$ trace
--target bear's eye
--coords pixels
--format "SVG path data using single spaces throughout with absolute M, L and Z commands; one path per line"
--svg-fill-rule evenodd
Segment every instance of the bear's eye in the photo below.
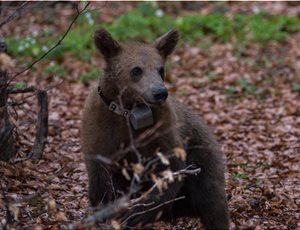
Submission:
M 158 70 L 159 73 L 162 79 L 164 79 L 164 67 L 160 67 Z
M 135 80 L 139 80 L 143 73 L 143 70 L 139 67 L 134 67 L 131 71 L 130 73 L 133 79 Z

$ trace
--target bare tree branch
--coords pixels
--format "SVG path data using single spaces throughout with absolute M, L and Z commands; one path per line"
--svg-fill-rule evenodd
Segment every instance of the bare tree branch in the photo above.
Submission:
M 158 130 L 162 125 L 163 124 L 162 122 L 158 122 L 153 128 L 149 128 L 146 132 L 142 133 L 139 137 L 134 140 L 134 144 L 136 148 L 140 148 L 144 147 L 148 145 L 154 141 L 158 138 L 163 136 L 175 129 L 181 127 L 177 125 L 176 126 L 170 127 L 166 129 L 162 132 L 158 132 Z M 126 147 L 126 148 L 118 150 L 113 159 L 110 160 L 115 161 L 117 161 L 124 157 L 125 154 L 131 151 L 132 151 L 131 146 Z
M 177 178 L 182 175 L 195 175 L 201 172 L 201 169 L 199 168 L 193 169 L 189 169 L 195 166 L 191 165 L 190 165 L 185 168 L 186 169 L 179 170 L 175 172 L 172 173 L 173 177 L 176 178 Z M 140 197 L 133 200 L 132 199 L 132 203 L 136 204 L 136 203 L 140 202 L 146 198 L 152 192 L 159 186 L 158 182 L 157 181 L 154 185 L 141 196 Z M 166 181 L 169 180 L 169 177 L 165 177 L 161 178 L 162 181 Z
M 133 214 L 124 220 L 121 224 L 121 225 L 125 225 L 126 222 L 130 219 L 136 216 L 148 213 L 149 212 L 153 211 L 163 206 L 177 201 L 185 198 L 185 196 L 180 196 L 182 197 L 178 197 L 164 202 L 159 204 L 156 206 L 146 210 L 139 212 Z
M 15 94 L 24 93 L 35 92 L 36 90 L 37 89 L 33 86 L 29 86 L 31 87 L 27 87 L 23 89 L 9 88 L 8 88 L 7 92 L 8 90 L 8 94 Z
M 83 224 L 85 228 L 91 227 L 94 224 L 103 222 L 108 219 L 115 216 L 115 215 L 119 213 L 127 210 L 130 204 L 129 201 L 128 197 L 125 196 L 121 198 L 112 203 L 107 206 L 96 212 L 91 216 L 85 219 L 81 222 L 74 225 L 72 229 Z
M 24 7 L 30 2 L 28 1 L 26 1 L 22 3 L 21 6 L 18 7 L 13 13 L 8 16 L 3 20 L 0 23 L 0 28 L 11 21 L 15 18 L 21 15 L 21 12 Z
M 142 206 L 146 207 L 154 204 L 154 202 L 146 203 L 141 203 L 146 200 L 150 193 L 154 191 L 159 185 L 157 181 L 153 186 L 139 197 L 135 199 L 129 200 L 129 195 L 126 195 L 118 199 L 97 211 L 94 214 L 87 218 L 70 226 L 70 229 L 84 228 L 88 228 L 97 223 L 100 223 L 109 220 L 118 216 L 130 209 L 138 206 Z M 201 169 L 199 168 L 194 169 L 192 165 L 190 165 L 185 168 L 172 173 L 173 177 L 176 179 L 182 176 L 188 175 L 192 175 L 200 173 Z M 152 211 L 170 203 L 185 198 L 183 197 L 179 197 L 171 200 L 166 201 L 157 205 L 157 206 L 147 209 L 141 212 L 134 213 L 123 221 L 122 222 L 123 225 L 129 219 L 135 216 L 140 215 Z M 162 181 L 168 181 L 170 177 L 164 176 L 166 177 L 161 178 Z
M 24 73 L 33 67 L 33 66 L 44 58 L 55 49 L 59 46 L 68 34 L 70 31 L 72 27 L 82 13 L 87 9 L 90 4 L 90 2 L 87 2 L 87 3 L 83 8 L 82 10 L 79 10 L 77 6 L 77 13 L 76 15 L 70 24 L 66 31 L 63 35 L 58 41 L 55 45 L 54 45 L 47 51 L 37 59 L 34 61 L 28 66 L 19 72 L 14 75 L 13 75 L 8 84 L 9 84 L 20 75 Z
M 25 103 L 27 99 L 33 97 L 37 95 L 37 91 L 39 90 L 36 89 L 33 94 L 22 98 L 22 101 L 16 102 L 8 102 L 8 105 L 13 107 L 15 106 L 19 106 Z M 44 90 L 42 90 L 47 92 L 54 88 L 58 87 L 63 84 L 63 82 L 66 80 L 62 79 L 61 81 L 55 84 L 51 85 Z

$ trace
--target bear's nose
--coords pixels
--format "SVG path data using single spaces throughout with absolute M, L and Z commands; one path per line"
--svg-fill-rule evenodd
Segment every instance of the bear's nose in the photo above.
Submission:
M 153 94 L 154 100 L 157 101 L 164 101 L 166 100 L 168 96 L 168 92 L 166 88 L 165 87 L 161 87 L 161 86 L 159 87 L 155 87 L 152 92 Z

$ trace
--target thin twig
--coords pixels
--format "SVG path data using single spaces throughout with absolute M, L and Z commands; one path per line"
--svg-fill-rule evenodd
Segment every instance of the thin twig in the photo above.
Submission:
M 146 207 L 154 204 L 153 202 L 147 203 L 140 203 L 148 197 L 150 193 L 154 191 L 158 186 L 158 181 L 153 186 L 139 197 L 135 199 L 129 200 L 130 195 L 126 195 L 118 199 L 104 207 L 100 210 L 94 213 L 94 214 L 79 222 L 77 222 L 70 226 L 70 229 L 75 229 L 79 227 L 86 228 L 90 227 L 94 224 L 103 222 L 103 221 L 111 219 L 133 207 L 142 206 Z M 196 174 L 200 173 L 201 169 L 199 168 L 193 169 L 189 169 L 195 166 L 190 165 L 185 168 L 172 173 L 173 177 L 176 178 L 182 175 L 187 175 Z M 144 213 L 152 211 L 162 206 L 178 200 L 185 197 L 179 197 L 171 200 L 166 201 L 156 206 L 139 213 L 135 213 L 132 215 L 140 215 Z M 169 180 L 169 177 L 164 176 L 161 180 L 165 181 Z M 131 219 L 134 216 L 130 216 Z M 124 222 L 130 217 L 125 220 Z
M 105 165 L 110 165 L 110 166 L 114 165 L 114 161 L 113 161 L 110 159 L 106 157 L 101 155 L 102 154 L 98 154 L 95 156 L 89 156 L 86 158 L 90 159 L 94 159 L 98 160 L 102 163 L 107 164 Z
M 172 131 L 172 130 L 177 129 L 181 127 L 180 125 L 175 125 L 173 126 L 172 126 L 168 128 L 164 129 L 164 131 L 156 132 L 154 132 L 154 135 L 150 138 L 145 138 L 145 141 L 139 141 L 141 142 L 138 147 L 144 147 L 146 146 L 158 138 L 167 134 Z
M 178 177 L 182 175 L 195 175 L 201 172 L 201 168 L 191 169 L 190 168 L 195 166 L 191 165 L 190 165 L 185 168 L 172 173 L 172 174 L 174 178 Z M 140 202 L 144 199 L 153 191 L 158 187 L 158 182 L 156 182 L 153 186 L 142 195 L 140 197 L 133 200 L 132 199 L 132 203 L 136 204 L 136 203 Z M 164 177 L 160 179 L 163 181 L 169 180 L 169 177 Z
M 126 116 L 126 123 L 129 135 L 129 141 L 130 139 L 129 147 L 135 154 L 137 158 L 139 164 L 140 163 L 141 165 L 142 160 L 141 155 L 137 149 L 135 145 L 135 141 L 133 137 L 132 127 L 131 127 L 130 123 L 129 116 Z M 122 96 L 126 90 L 128 88 L 124 88 L 120 93 L 118 97 L 120 105 L 122 110 L 124 110 L 123 99 L 122 101 Z
M 37 89 L 34 93 L 28 96 L 22 98 L 22 101 L 18 102 L 9 102 L 8 105 L 13 107 L 15 106 L 19 106 L 25 103 L 28 98 L 29 100 L 29 98 L 37 96 L 38 92 L 38 91 Z M 48 92 L 49 91 L 52 89 L 59 87 L 65 80 L 64 78 L 63 80 L 62 80 L 59 82 L 46 88 L 44 91 Z
M 103 6 L 96 8 L 91 9 L 86 11 L 85 13 L 92 13 L 92 12 L 101 10 L 107 6 L 107 3 L 110 1 L 105 1 Z
M 17 94 L 21 93 L 24 94 L 22 93 L 35 92 L 36 90 L 37 89 L 33 86 L 29 86 L 31 87 L 27 87 L 23 89 L 9 88 L 8 88 L 7 92 L 8 90 L 8 94 Z
M 53 46 L 41 56 L 30 64 L 30 65 L 25 68 L 19 72 L 17 73 L 10 79 L 9 84 L 14 80 L 20 75 L 32 68 L 33 66 L 44 58 L 55 49 L 59 46 L 68 34 L 70 31 L 73 25 L 77 20 L 81 14 L 85 11 L 90 4 L 90 2 L 87 2 L 87 3 L 82 10 L 79 11 L 77 6 L 77 14 L 70 24 L 66 31 L 56 44 Z
M 110 218 L 121 212 L 125 211 L 129 206 L 128 197 L 123 197 L 110 204 L 99 211 L 95 213 L 91 216 L 83 220 L 82 222 L 84 225 L 84 227 L 88 227 L 93 225 L 95 223 L 99 223 L 105 221 L 105 220 Z M 80 223 L 74 225 L 74 227 L 78 225 L 79 224 L 80 226 Z
M 114 196 L 115 201 L 116 199 L 116 193 L 113 181 L 111 174 L 108 170 L 104 165 L 100 163 L 100 166 L 104 169 L 107 174 L 108 178 L 109 176 L 112 191 Z
M 154 202 L 149 202 L 151 203 L 139 203 L 131 206 L 129 209 L 132 209 L 138 207 L 146 207 L 150 206 L 154 204 Z
M 181 127 L 179 126 L 172 126 L 168 128 L 167 128 L 163 131 L 158 131 L 162 124 L 162 122 L 158 122 L 154 127 L 146 131 L 150 134 L 148 134 L 146 135 L 142 133 L 138 138 L 137 137 L 134 144 L 136 148 L 140 148 L 144 147 L 148 145 L 160 137 L 161 137 L 167 134 L 176 128 Z M 124 157 L 124 155 L 132 150 L 129 145 L 128 147 L 118 150 L 113 159 L 111 160 L 116 161 L 117 161 Z M 152 136 L 150 135 L 153 134 Z
M 178 197 L 164 202 L 156 206 L 146 210 L 135 213 L 130 216 L 124 220 L 121 224 L 121 226 L 125 224 L 128 220 L 136 216 L 148 213 L 149 212 L 153 211 L 161 207 L 170 203 L 175 202 L 182 199 L 185 199 L 185 196 L 180 196 L 182 197 Z
M 21 6 L 18 7 L 15 11 L 0 22 L 0 28 L 15 18 L 19 16 L 20 16 L 22 10 L 29 2 L 30 1 L 26 1 L 24 2 L 23 2 Z

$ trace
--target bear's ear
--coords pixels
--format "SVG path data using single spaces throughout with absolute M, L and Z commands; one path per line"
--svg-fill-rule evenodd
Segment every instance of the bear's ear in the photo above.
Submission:
M 109 32 L 108 32 L 104 29 L 101 28 L 94 32 L 94 41 L 97 48 L 105 58 L 110 58 L 115 56 L 121 51 L 121 47 L 119 43 L 115 40 L 112 37 Z
M 174 29 L 166 33 L 160 37 L 155 41 L 155 46 L 158 50 L 160 54 L 163 58 L 165 58 L 172 53 L 179 39 L 179 32 L 176 30 Z

